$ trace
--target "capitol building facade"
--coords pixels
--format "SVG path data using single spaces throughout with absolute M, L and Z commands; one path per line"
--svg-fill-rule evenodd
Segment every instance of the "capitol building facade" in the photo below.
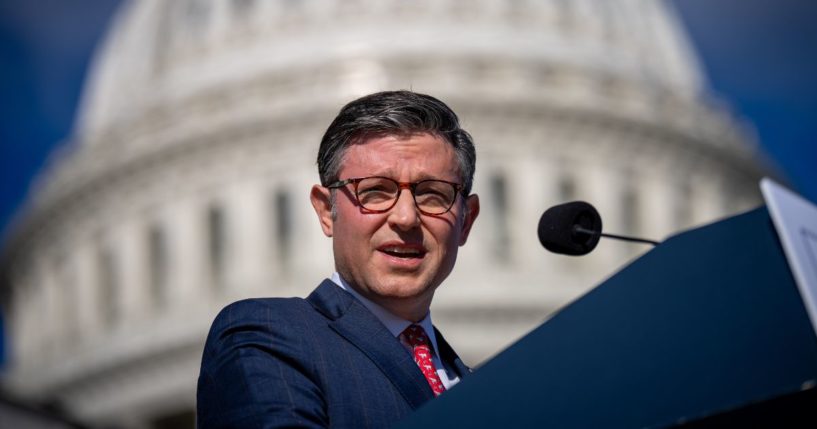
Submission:
M 548 315 L 597 284 L 647 248 L 603 240 L 595 252 L 581 259 L 549 254 L 539 244 L 535 233 L 539 215 L 551 205 L 577 199 L 592 202 L 603 216 L 606 231 L 656 239 L 761 204 L 757 184 L 763 172 L 756 164 L 749 134 L 709 92 L 672 7 L 657 0 L 491 1 L 274 0 L 143 0 L 124 4 L 97 54 L 73 136 L 39 180 L 4 245 L 0 268 L 10 354 L 3 387 L 34 402 L 53 404 L 81 422 L 131 429 L 192 426 L 198 368 L 207 327 L 224 304 L 253 296 L 305 296 L 333 270 L 330 240 L 322 234 L 308 198 L 310 186 L 319 180 L 315 160 L 321 135 L 341 106 L 359 96 L 384 89 L 409 89 L 433 95 L 451 105 L 475 139 L 478 160 L 474 187 L 483 208 L 454 271 L 438 292 L 432 309 L 435 322 L 468 364 L 478 365 L 545 320 Z

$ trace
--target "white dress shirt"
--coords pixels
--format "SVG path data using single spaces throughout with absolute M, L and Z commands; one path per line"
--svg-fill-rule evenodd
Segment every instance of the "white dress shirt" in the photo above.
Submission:
M 400 334 L 409 326 L 415 322 L 405 320 L 393 314 L 379 305 L 364 297 L 351 287 L 340 277 L 339 273 L 335 272 L 330 279 L 341 288 L 348 292 L 354 297 L 379 319 L 392 335 L 399 340 Z M 437 342 L 431 319 L 430 310 L 426 317 L 416 324 L 422 327 L 426 333 L 430 341 L 432 350 L 432 361 L 437 369 L 437 373 L 446 389 L 449 389 L 457 383 L 460 379 L 441 360 L 439 356 Z M 408 353 L 412 354 L 412 350 L 405 344 L 401 341 Z

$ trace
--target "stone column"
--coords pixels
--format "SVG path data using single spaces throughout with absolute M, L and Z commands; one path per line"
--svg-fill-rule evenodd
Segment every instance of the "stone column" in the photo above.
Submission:
M 12 328 L 6 330 L 11 334 L 7 336 L 11 341 L 10 351 L 13 353 L 12 364 L 16 366 L 24 367 L 28 366 L 30 358 L 36 356 L 37 352 L 36 348 L 39 338 L 38 320 L 39 312 L 39 304 L 35 300 L 37 295 L 36 290 L 38 286 L 33 275 L 34 271 L 32 268 L 29 272 L 19 274 L 14 282 L 15 294 L 14 305 L 8 308 L 11 313 L 11 319 L 14 323 L 8 327 Z
M 603 231 L 614 233 L 621 233 L 624 225 L 622 218 L 621 196 L 623 191 L 621 172 L 617 171 L 615 164 L 605 163 L 599 163 L 587 166 L 586 170 L 587 184 L 582 188 L 587 189 L 588 201 L 596 207 L 602 217 Z M 593 264 L 594 271 L 601 273 L 610 273 L 625 260 L 625 244 L 602 238 L 597 247 L 590 255 L 586 256 Z
M 539 220 L 543 212 L 557 201 L 558 172 L 554 168 L 551 162 L 540 158 L 528 157 L 515 160 L 511 171 L 509 185 L 513 192 L 514 209 L 512 213 L 512 222 L 516 252 L 515 256 L 521 267 L 535 268 L 534 272 L 543 273 L 553 262 L 553 258 L 549 258 L 546 251 L 541 245 L 538 239 L 537 230 Z
M 692 180 L 692 191 L 694 206 L 693 217 L 695 226 L 699 226 L 711 222 L 724 214 L 721 189 L 722 187 L 719 177 L 706 171 L 715 167 L 710 163 L 703 163 L 699 166 L 700 170 L 694 176 Z
M 169 306 L 174 312 L 185 313 L 192 310 L 197 303 L 203 303 L 212 302 L 213 292 L 207 277 L 208 269 L 206 265 L 206 205 L 196 199 L 186 199 L 175 203 L 169 212 L 168 221 L 169 231 L 173 232 L 168 239 L 169 254 L 174 255 L 174 263 L 170 268 L 168 284 L 169 288 L 168 293 Z
M 75 265 L 77 286 L 76 292 L 78 333 L 81 343 L 86 343 L 95 338 L 101 327 L 101 319 L 99 297 L 98 291 L 99 287 L 96 273 L 95 246 L 86 238 L 77 241 L 73 261 Z
M 58 287 L 54 271 L 53 256 L 49 255 L 44 259 L 38 261 L 38 270 L 41 274 L 40 280 L 38 305 L 39 304 L 38 314 L 39 314 L 37 327 L 41 340 L 40 344 L 37 348 L 37 352 L 42 354 L 41 358 L 45 361 L 50 361 L 53 357 L 56 348 L 57 338 L 60 331 L 60 323 Z
M 125 326 L 131 325 L 137 320 L 144 317 L 148 309 L 150 292 L 146 274 L 147 262 L 147 232 L 142 223 L 134 220 L 129 220 L 122 223 L 115 235 L 116 249 L 117 270 L 119 291 L 117 297 L 121 314 L 119 318 Z
M 658 241 L 662 240 L 675 231 L 674 221 L 675 213 L 673 213 L 677 203 L 676 199 L 676 192 L 674 188 L 672 178 L 665 173 L 667 167 L 659 163 L 655 169 L 646 169 L 640 173 L 637 181 L 639 195 L 643 195 L 642 202 L 643 209 L 641 219 L 643 223 L 640 230 L 644 238 L 652 239 Z
M 261 185 L 257 183 L 242 183 L 243 186 L 236 186 L 229 191 L 229 199 L 226 205 L 231 208 L 230 214 L 233 243 L 230 259 L 231 274 L 229 283 L 235 287 L 229 294 L 238 297 L 245 297 L 250 294 L 254 286 L 264 281 L 264 275 L 267 266 L 270 262 L 267 258 L 267 247 L 271 236 L 268 216 L 269 210 L 269 199 Z

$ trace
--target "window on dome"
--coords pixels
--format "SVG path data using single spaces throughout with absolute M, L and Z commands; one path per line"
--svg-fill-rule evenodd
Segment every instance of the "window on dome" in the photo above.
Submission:
M 574 9 L 574 5 L 571 0 L 558 0 L 556 3 L 557 12 L 559 19 L 559 23 L 562 28 L 566 30 L 572 29 L 575 24 L 576 18 L 576 12 Z
M 692 188 L 688 182 L 685 181 L 678 185 L 676 196 L 673 201 L 674 205 L 674 226 L 677 228 L 686 228 L 692 225 L 693 219 L 692 206 L 693 208 L 693 197 Z
M 206 27 L 210 12 L 210 2 L 206 0 L 187 0 L 184 7 L 184 12 L 183 10 L 185 21 L 189 27 L 197 31 Z
M 208 256 L 207 260 L 212 283 L 215 288 L 220 289 L 223 285 L 226 266 L 226 249 L 227 235 L 225 214 L 223 208 L 213 205 L 208 208 L 207 215 L 207 246 Z
M 160 308 L 164 307 L 167 303 L 168 297 L 168 256 L 166 235 L 163 229 L 156 225 L 149 227 L 147 235 L 148 269 L 150 297 L 155 307 Z
M 493 224 L 494 238 L 493 248 L 497 259 L 500 263 L 507 263 L 510 258 L 509 252 L 510 248 L 510 233 L 509 226 L 507 185 L 505 177 L 498 173 L 496 173 L 491 176 L 490 183 L 491 207 L 492 208 L 494 225 Z
M 79 328 L 78 305 L 77 298 L 79 294 L 78 291 L 76 267 L 71 261 L 67 260 L 61 264 L 60 272 L 61 284 L 63 291 L 61 300 L 63 318 L 62 323 L 64 324 L 63 331 L 66 338 L 69 342 L 77 338 L 79 334 Z
M 276 191 L 274 198 L 274 229 L 276 248 L 276 253 L 284 268 L 291 260 L 290 255 L 292 250 L 293 226 L 293 222 L 291 202 L 291 197 L 289 193 L 282 189 Z
M 575 200 L 577 195 L 577 188 L 574 178 L 564 175 L 559 179 L 557 189 L 559 202 L 567 202 Z
M 120 315 L 119 302 L 120 287 L 119 276 L 117 261 L 113 252 L 110 248 L 101 247 L 97 256 L 97 280 L 98 300 L 99 310 L 102 322 L 110 328 L 114 326 L 118 321 Z
M 622 228 L 626 235 L 639 235 L 639 226 L 642 225 L 641 212 L 641 204 L 639 196 L 634 188 L 628 186 L 623 192 L 621 198 L 621 210 Z
M 256 5 L 256 0 L 232 0 L 231 4 L 232 8 L 233 15 L 240 18 L 246 18 L 252 12 Z

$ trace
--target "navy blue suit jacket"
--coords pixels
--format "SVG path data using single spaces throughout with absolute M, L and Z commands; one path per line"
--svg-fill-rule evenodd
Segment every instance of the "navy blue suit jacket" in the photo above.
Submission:
M 276 298 L 243 300 L 227 306 L 214 321 L 204 349 L 197 394 L 197 421 L 200 428 L 331 427 L 336 428 L 377 428 L 389 426 L 434 397 L 430 387 L 409 353 L 375 316 L 352 296 L 326 279 L 308 298 Z M 440 358 L 463 379 L 470 371 L 436 330 Z

